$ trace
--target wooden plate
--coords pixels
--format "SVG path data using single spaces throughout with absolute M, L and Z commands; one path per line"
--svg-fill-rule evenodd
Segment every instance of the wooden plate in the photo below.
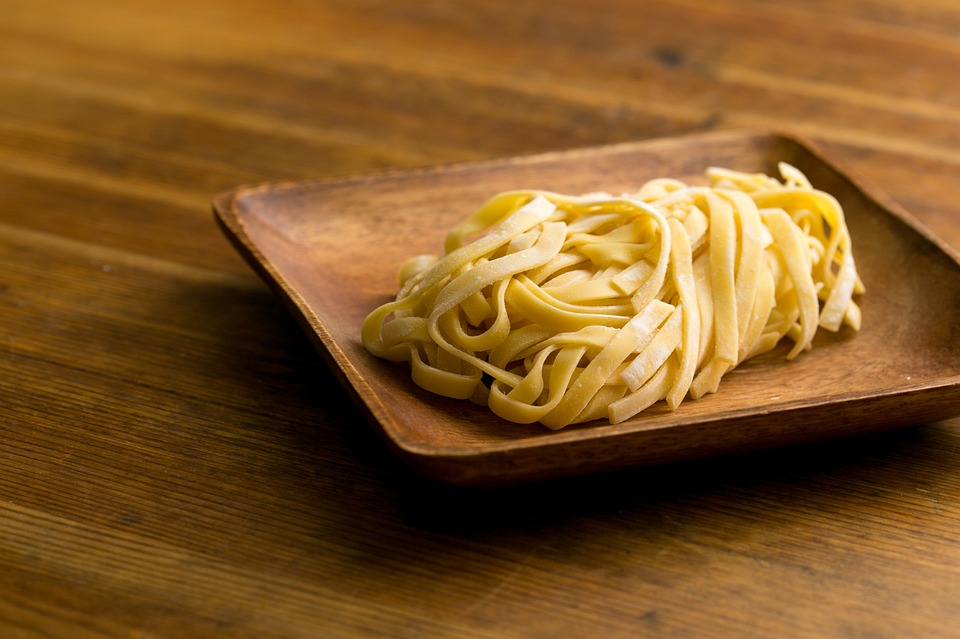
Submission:
M 724 132 L 501 160 L 339 179 L 268 184 L 237 189 L 215 198 L 214 213 L 228 237 L 287 305 L 390 447 L 415 470 L 438 480 L 457 485 L 493 485 L 668 462 L 844 436 L 933 421 L 960 414 L 960 262 L 957 255 L 886 198 L 857 183 L 806 142 L 790 136 L 763 132 Z M 836 195 L 845 208 L 858 266 L 868 292 L 861 299 L 864 326 L 860 332 L 819 333 L 812 350 L 789 362 L 783 349 L 751 361 L 725 376 L 716 394 L 683 403 L 675 413 L 658 406 L 622 424 L 591 423 L 552 432 L 539 425 L 506 424 L 483 407 L 431 395 L 412 384 L 407 366 L 370 357 L 360 343 L 359 329 L 367 313 L 396 295 L 396 269 L 403 260 L 415 254 L 438 252 L 446 230 L 496 192 L 517 188 L 545 189 L 574 194 L 592 191 L 627 192 L 651 177 L 670 176 L 703 183 L 703 170 L 710 165 L 775 174 L 778 160 L 799 167 L 817 187 Z

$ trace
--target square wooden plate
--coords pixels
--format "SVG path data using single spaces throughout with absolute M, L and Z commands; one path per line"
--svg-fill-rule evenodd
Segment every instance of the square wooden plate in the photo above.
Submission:
M 664 139 L 501 160 L 327 180 L 274 183 L 236 189 L 214 199 L 214 214 L 230 240 L 286 304 L 392 450 L 414 469 L 437 480 L 458 485 L 504 484 L 768 448 L 933 421 L 960 413 L 960 259 L 889 200 L 852 179 L 807 142 L 785 134 L 734 131 Z M 396 269 L 410 255 L 438 252 L 447 229 L 497 192 L 513 189 L 543 189 L 572 194 L 594 191 L 626 192 L 652 177 L 669 176 L 703 184 L 703 172 L 709 165 L 775 175 L 779 160 L 803 170 L 815 186 L 836 196 L 844 206 L 859 270 L 868 291 L 860 300 L 864 317 L 861 332 L 819 333 L 812 350 L 791 361 L 784 360 L 785 348 L 751 361 L 725 376 L 718 392 L 670 412 L 659 405 L 618 426 L 599 422 L 552 431 L 541 426 L 506 423 L 481 406 L 430 395 L 412 384 L 407 366 L 378 360 L 365 351 L 359 339 L 360 326 L 367 313 L 397 294 Z

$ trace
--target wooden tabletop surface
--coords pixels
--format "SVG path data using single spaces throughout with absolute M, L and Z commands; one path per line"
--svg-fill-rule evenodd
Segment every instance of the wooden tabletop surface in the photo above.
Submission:
M 960 7 L 947 0 L 757 0 L 454 2 L 352 0 L 0 0 L 0 638 L 361 637 L 551 638 L 572 637 L 949 637 L 960 629 L 960 418 L 830 443 L 499 489 L 455 489 L 424 480 L 396 460 L 354 407 L 298 325 L 217 228 L 210 210 L 214 195 L 239 185 L 419 167 L 746 127 L 785 129 L 811 139 L 854 173 L 901 205 L 955 250 L 960 241 Z

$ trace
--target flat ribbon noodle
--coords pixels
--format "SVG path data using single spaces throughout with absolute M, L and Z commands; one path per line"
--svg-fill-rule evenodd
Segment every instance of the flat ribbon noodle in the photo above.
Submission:
M 854 297 L 866 292 L 857 272 L 842 206 L 833 196 L 814 188 L 799 169 L 781 162 L 778 178 L 715 167 L 706 169 L 707 186 L 691 185 L 675 178 L 651 178 L 633 193 L 569 195 L 540 190 L 517 190 L 497 194 L 448 231 L 442 256 L 415 256 L 399 267 L 400 289 L 395 299 L 371 311 L 360 328 L 363 345 L 376 357 L 409 363 L 413 380 L 427 390 L 450 397 L 484 402 L 495 415 L 514 423 L 540 423 L 552 429 L 603 418 L 618 424 L 663 401 L 666 410 L 676 410 L 686 398 L 696 399 L 718 390 L 722 377 L 748 359 L 775 349 L 784 338 L 792 341 L 786 359 L 811 349 L 817 330 L 861 329 L 862 316 Z

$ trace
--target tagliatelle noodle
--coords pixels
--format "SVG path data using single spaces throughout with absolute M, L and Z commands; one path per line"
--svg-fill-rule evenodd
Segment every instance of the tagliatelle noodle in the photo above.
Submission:
M 692 400 L 717 391 L 723 376 L 749 358 L 771 351 L 784 339 L 793 341 L 788 360 L 809 349 L 818 329 L 860 328 L 862 317 L 853 297 L 863 292 L 841 206 L 835 198 L 814 188 L 796 167 L 780 164 L 781 179 L 719 168 L 707 169 L 707 186 L 690 185 L 674 178 L 649 179 L 635 193 L 569 196 L 547 191 L 509 191 L 496 195 L 448 231 L 442 256 L 415 256 L 399 267 L 400 290 L 395 299 L 370 312 L 360 331 L 364 346 L 377 357 L 409 363 L 413 380 L 425 389 L 449 397 L 482 402 L 503 419 L 519 423 L 539 422 L 552 429 L 603 418 L 617 424 L 662 401 L 673 411 L 689 396 Z

